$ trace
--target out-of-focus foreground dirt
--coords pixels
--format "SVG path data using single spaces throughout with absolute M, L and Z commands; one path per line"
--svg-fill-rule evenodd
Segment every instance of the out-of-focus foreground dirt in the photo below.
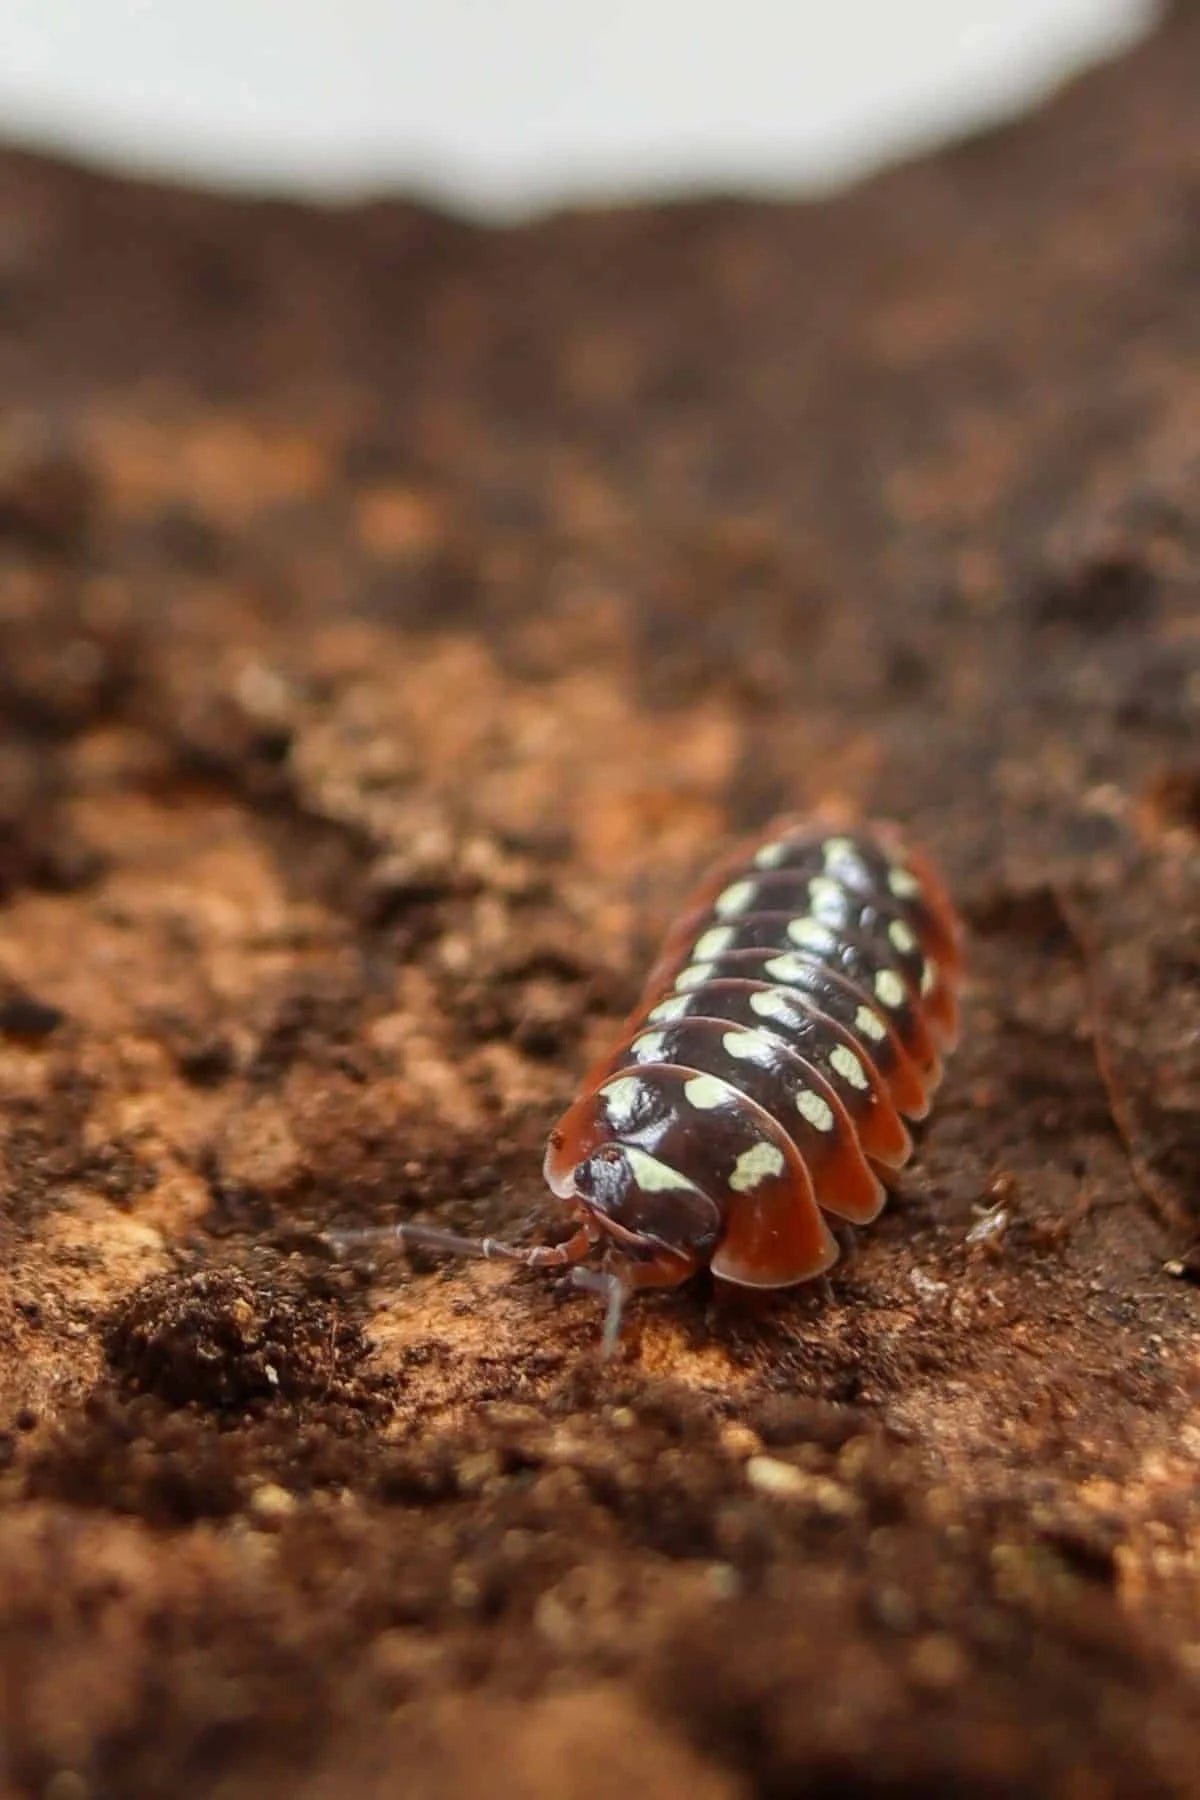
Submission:
M 1200 1792 L 1200 1417 L 1197 1372 L 1200 1133 L 1200 14 L 1188 9 L 1122 64 L 1089 76 L 1033 119 L 819 206 L 705 205 L 580 217 L 491 234 L 398 203 L 333 215 L 141 188 L 12 155 L 0 160 L 0 1424 L 0 1658 L 5 1792 L 64 1800 L 214 1795 L 531 1797 L 1050 1793 L 1077 1799 Z M 832 794 L 902 818 L 942 861 L 972 932 L 965 1041 L 901 1191 L 832 1288 L 739 1306 L 704 1287 L 636 1303 L 616 1361 L 597 1364 L 597 1302 L 520 1273 L 328 1253 L 323 1229 L 408 1217 L 533 1236 L 557 1224 L 538 1171 L 546 1126 L 634 993 L 655 931 L 726 834 Z

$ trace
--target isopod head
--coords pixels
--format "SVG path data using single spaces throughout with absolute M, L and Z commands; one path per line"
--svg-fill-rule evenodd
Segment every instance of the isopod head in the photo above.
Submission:
M 573 1198 L 600 1232 L 632 1257 L 669 1253 L 689 1264 L 708 1258 L 721 1230 L 721 1215 L 715 1202 L 693 1183 L 666 1164 L 633 1145 L 612 1141 L 599 1146 L 575 1166 L 571 1177 Z

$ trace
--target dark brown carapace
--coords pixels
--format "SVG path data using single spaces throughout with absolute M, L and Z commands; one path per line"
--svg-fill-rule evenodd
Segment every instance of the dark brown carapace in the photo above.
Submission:
M 578 1221 L 565 1243 L 522 1248 L 404 1225 L 396 1229 L 403 1242 L 571 1270 L 577 1283 L 608 1293 L 610 1342 L 626 1295 L 637 1288 L 678 1285 L 706 1265 L 724 1282 L 765 1290 L 798 1284 L 828 1271 L 839 1253 L 823 1214 L 865 1225 L 884 1203 L 883 1177 L 906 1162 L 912 1145 L 904 1120 L 923 1117 L 957 1033 L 962 934 L 944 890 L 927 861 L 889 824 L 850 829 L 819 820 L 781 822 L 714 868 L 669 934 L 616 1049 L 586 1075 L 580 1094 L 551 1132 L 545 1162 L 546 1181 Z M 603 1251 L 599 1267 L 583 1267 L 593 1251 Z

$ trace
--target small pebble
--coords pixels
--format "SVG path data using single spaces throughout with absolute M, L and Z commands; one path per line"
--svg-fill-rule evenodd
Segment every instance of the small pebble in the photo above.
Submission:
M 719 1438 L 721 1446 L 729 1455 L 736 1457 L 748 1457 L 753 1456 L 762 1451 L 762 1440 L 750 1427 L 738 1421 L 729 1421 L 720 1428 Z
M 292 1514 L 296 1508 L 296 1499 L 292 1493 L 275 1483 L 265 1483 L 254 1489 L 250 1497 L 249 1508 L 254 1517 L 268 1521 L 280 1520 Z
M 836 1515 L 844 1515 L 857 1511 L 857 1503 L 852 1495 L 836 1482 L 826 1477 L 814 1475 L 793 1465 L 768 1456 L 758 1455 L 750 1458 L 745 1465 L 748 1483 L 758 1492 L 769 1497 L 793 1500 L 803 1500 L 825 1512 Z
M 954 1641 L 944 1633 L 932 1633 L 919 1640 L 913 1648 L 909 1661 L 910 1675 L 923 1686 L 936 1689 L 947 1689 L 959 1683 L 965 1674 L 965 1663 L 962 1653 Z

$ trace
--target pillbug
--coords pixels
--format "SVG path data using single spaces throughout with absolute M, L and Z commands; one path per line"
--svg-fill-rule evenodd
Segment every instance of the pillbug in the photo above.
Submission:
M 782 822 L 714 867 L 669 933 L 616 1047 L 585 1075 L 578 1095 L 549 1135 L 544 1175 L 577 1227 L 564 1243 L 524 1248 L 403 1223 L 394 1230 L 403 1243 L 570 1271 L 575 1283 L 608 1296 L 605 1344 L 611 1348 L 627 1294 L 640 1288 L 675 1286 L 707 1266 L 720 1281 L 758 1289 L 786 1288 L 826 1273 L 839 1254 L 825 1214 L 862 1226 L 876 1217 L 885 1200 L 883 1177 L 904 1165 L 913 1148 L 906 1121 L 924 1117 L 958 1031 L 957 989 L 962 969 L 961 930 L 938 876 L 892 824 L 844 829 L 819 820 Z M 598 1269 L 582 1265 L 595 1250 L 604 1252 Z

